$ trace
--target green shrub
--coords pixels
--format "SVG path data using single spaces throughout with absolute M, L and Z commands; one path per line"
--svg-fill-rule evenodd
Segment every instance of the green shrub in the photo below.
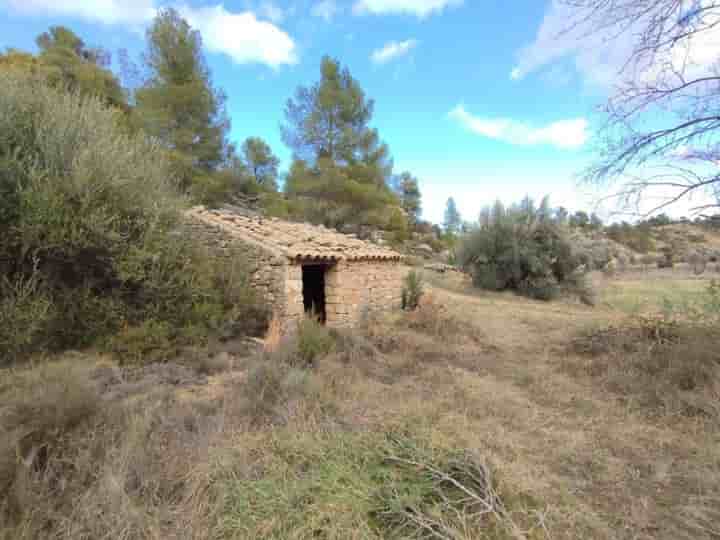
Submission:
M 105 342 L 122 328 L 142 328 L 132 335 L 128 348 L 137 347 L 141 334 L 151 335 L 150 344 L 155 347 L 158 327 L 180 328 L 185 335 L 200 335 L 217 329 L 229 312 L 236 321 L 258 318 L 242 311 L 253 302 L 243 281 L 234 278 L 232 287 L 222 287 L 225 269 L 214 267 L 190 240 L 176 234 L 185 201 L 175 186 L 165 151 L 140 134 L 130 135 L 116 123 L 117 112 L 104 106 L 101 101 L 74 93 L 63 93 L 16 74 L 0 72 L 0 194 L 0 261 L 3 271 L 0 341 L 0 363 L 6 363 L 41 349 L 61 349 Z
M 506 209 L 499 202 L 486 212 L 488 219 L 476 230 L 464 238 L 458 250 L 458 263 L 472 272 L 474 284 L 478 287 L 491 290 L 513 290 L 529 297 L 545 300 L 556 298 L 563 290 L 574 290 L 580 277 L 581 258 L 572 248 L 562 228 L 548 219 L 541 210 L 535 210 L 532 201 L 526 201 L 521 205 Z
M 404 285 L 402 290 L 401 303 L 403 310 L 414 310 L 418 307 L 424 291 L 422 276 L 416 270 L 411 270 L 404 279 Z
M 5 351 L 6 358 L 11 359 L 29 352 L 37 345 L 46 343 L 49 339 L 48 330 L 49 322 L 57 318 L 52 301 L 43 294 L 37 271 L 26 277 L 22 276 L 11 283 L 4 275 L 0 281 L 0 350 Z M 0 364 L 4 363 L 0 356 Z

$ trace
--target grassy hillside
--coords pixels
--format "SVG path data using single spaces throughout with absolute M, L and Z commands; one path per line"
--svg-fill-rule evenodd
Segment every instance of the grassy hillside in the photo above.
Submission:
M 326 538 L 331 539 L 470 538 L 716 538 L 720 503 L 718 460 L 720 370 L 718 334 L 657 317 L 665 305 L 663 287 L 637 289 L 633 278 L 599 281 L 600 301 L 595 309 L 572 303 L 542 303 L 510 294 L 446 288 L 441 280 L 425 294 L 420 309 L 373 320 L 352 334 L 332 332 L 307 323 L 296 342 L 280 342 L 270 335 L 263 352 L 249 353 L 242 342 L 229 342 L 147 367 L 120 367 L 111 357 L 74 353 L 33 368 L 5 371 L 1 386 L 0 538 Z M 649 296 L 631 310 L 617 297 Z M 654 284 L 675 287 L 670 270 Z M 698 291 L 709 283 L 696 278 Z

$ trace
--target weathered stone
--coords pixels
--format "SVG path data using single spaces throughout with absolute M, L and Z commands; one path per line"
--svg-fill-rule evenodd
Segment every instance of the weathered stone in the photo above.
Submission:
M 240 217 L 224 212 L 194 210 L 188 213 L 185 228 L 187 232 L 200 239 L 206 247 L 208 258 L 235 258 L 250 274 L 250 283 L 259 297 L 277 317 L 284 332 L 290 331 L 304 314 L 303 291 L 303 264 L 317 265 L 322 264 L 326 267 L 325 280 L 326 315 L 327 325 L 347 327 L 357 324 L 368 312 L 395 309 L 399 306 L 403 278 L 405 271 L 396 253 L 322 228 L 267 219 Z M 302 253 L 309 253 L 316 257 L 330 255 L 337 258 L 306 258 Z M 299 242 L 299 250 L 293 250 L 293 246 Z

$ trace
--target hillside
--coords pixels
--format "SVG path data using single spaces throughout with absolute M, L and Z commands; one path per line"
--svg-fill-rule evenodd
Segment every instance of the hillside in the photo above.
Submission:
M 0 516 L 0 538 L 212 538 L 383 539 L 421 537 L 427 526 L 451 539 L 708 539 L 716 538 L 720 479 L 716 468 L 718 427 L 716 341 L 698 341 L 674 327 L 658 326 L 659 337 L 625 311 L 627 298 L 636 295 L 634 281 L 620 278 L 603 285 L 596 309 L 576 304 L 549 305 L 508 294 L 480 293 L 441 281 L 427 293 L 418 312 L 389 314 L 350 334 L 305 327 L 300 343 L 256 342 L 227 342 L 187 351 L 167 363 L 132 368 L 91 352 L 66 354 L 41 367 L 10 372 L 0 386 L 3 416 L 0 478 L 5 499 Z M 697 294 L 707 281 L 668 279 L 663 288 Z M 663 292 L 651 287 L 642 293 L 654 295 L 642 310 L 647 316 L 660 307 Z M 648 346 L 657 360 L 648 365 Z
M 651 229 L 651 234 L 656 245 L 656 251 L 660 252 L 664 248 L 674 248 L 679 252 L 681 257 L 685 257 L 690 253 L 694 251 L 705 255 L 710 258 L 715 259 L 720 258 L 720 230 L 715 230 L 690 223 L 676 224 L 662 226 Z

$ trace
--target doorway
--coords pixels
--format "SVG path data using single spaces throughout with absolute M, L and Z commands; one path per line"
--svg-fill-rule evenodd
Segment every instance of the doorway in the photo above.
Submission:
M 326 304 L 325 277 L 328 266 L 324 265 L 302 265 L 303 300 L 304 310 L 307 315 L 315 318 L 324 325 L 326 321 Z

